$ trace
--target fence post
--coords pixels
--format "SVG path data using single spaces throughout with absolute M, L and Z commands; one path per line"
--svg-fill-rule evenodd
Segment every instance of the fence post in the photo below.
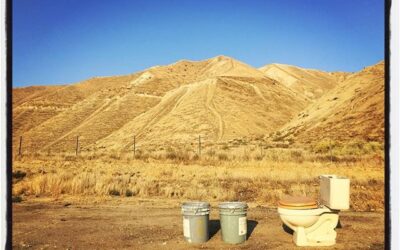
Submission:
M 79 134 L 76 138 L 76 156 L 78 156 L 79 150 Z
M 333 161 L 332 146 L 332 139 L 330 139 L 329 149 L 330 151 L 330 160 L 332 164 Z
M 199 134 L 198 141 L 198 149 L 199 159 L 201 156 L 201 138 Z
M 18 153 L 21 158 L 22 154 L 22 136 L 20 136 L 19 144 L 19 148 Z
M 136 137 L 134 134 L 133 141 L 133 149 L 134 159 L 136 156 Z

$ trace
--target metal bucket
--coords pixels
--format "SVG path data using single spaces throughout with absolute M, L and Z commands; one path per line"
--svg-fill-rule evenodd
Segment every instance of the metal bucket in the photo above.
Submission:
M 209 224 L 209 220 L 210 204 L 206 202 L 186 202 L 182 204 L 183 224 L 183 231 L 185 240 L 190 243 L 202 243 L 206 242 L 209 238 L 209 230 L 208 228 Z
M 246 241 L 247 233 L 247 211 L 248 207 L 246 203 L 242 202 L 224 202 L 219 205 L 220 220 L 222 237 L 223 241 L 232 244 L 237 244 L 242 243 Z

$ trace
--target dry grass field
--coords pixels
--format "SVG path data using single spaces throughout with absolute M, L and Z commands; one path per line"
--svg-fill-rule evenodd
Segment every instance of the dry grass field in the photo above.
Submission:
M 351 178 L 351 209 L 355 211 L 384 211 L 384 183 L 383 152 L 379 148 L 365 156 L 341 156 L 334 150 L 335 155 L 311 153 L 300 149 L 265 149 L 262 154 L 255 147 L 247 150 L 238 147 L 235 151 L 205 149 L 202 158 L 192 152 L 168 150 L 163 152 L 137 154 L 135 159 L 131 154 L 117 155 L 95 154 L 84 154 L 77 157 L 73 155 L 44 155 L 28 156 L 15 160 L 13 168 L 14 183 L 13 194 L 16 200 L 27 200 L 37 197 L 61 198 L 67 196 L 98 198 L 112 196 L 173 198 L 183 200 L 208 200 L 212 201 L 239 200 L 259 203 L 273 208 L 281 196 L 289 194 L 318 197 L 319 180 L 318 176 L 322 174 L 335 174 Z M 321 145 L 316 150 L 324 150 Z

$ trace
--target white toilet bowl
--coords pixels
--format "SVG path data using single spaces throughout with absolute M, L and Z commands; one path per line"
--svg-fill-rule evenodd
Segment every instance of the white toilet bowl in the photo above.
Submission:
M 298 207 L 294 209 L 278 207 L 278 212 L 283 223 L 294 231 L 293 238 L 294 243 L 298 246 L 330 246 L 336 244 L 336 233 L 335 229 L 338 223 L 339 217 L 337 210 L 332 210 L 324 206 L 317 207 L 319 208 L 305 209 L 299 209 Z
M 332 175 L 324 175 L 320 177 L 320 205 L 313 199 L 305 197 L 286 197 L 278 202 L 278 212 L 283 223 L 294 231 L 293 236 L 294 243 L 298 246 L 330 246 L 335 244 L 337 234 L 335 230 L 339 221 L 339 213 L 340 209 L 349 209 L 349 194 L 350 184 L 349 179 Z

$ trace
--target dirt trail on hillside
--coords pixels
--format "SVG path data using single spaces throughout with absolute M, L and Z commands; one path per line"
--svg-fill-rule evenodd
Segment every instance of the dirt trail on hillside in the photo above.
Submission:
M 150 114 L 149 118 L 145 119 L 145 122 L 138 131 L 137 133 L 137 137 L 138 137 L 142 136 L 144 132 L 145 134 L 146 129 L 151 127 L 158 122 L 163 117 L 174 109 L 175 109 L 186 93 L 187 92 L 187 88 L 181 88 L 171 94 L 171 96 L 165 97 L 165 100 L 162 100 L 160 103 L 150 110 L 149 114 Z M 137 116 L 134 121 L 139 121 L 142 117 L 142 115 Z M 143 116 L 146 116 L 147 113 L 143 113 Z M 160 105 L 161 108 L 157 109 Z
M 253 88 L 255 92 L 259 97 L 265 101 L 267 101 L 258 87 L 259 86 L 257 86 L 254 84 L 250 84 Z
M 105 100 L 105 102 L 98 108 L 86 118 L 77 126 L 73 128 L 68 132 L 54 141 L 47 145 L 43 147 L 44 150 L 49 148 L 68 137 L 69 136 L 78 130 L 83 127 L 87 124 L 93 119 L 101 112 L 102 112 L 111 105 L 114 101 L 110 99 L 109 100 Z
M 40 249 L 51 249 L 55 248 L 68 249 L 207 249 L 298 249 L 292 242 L 292 235 L 284 231 L 276 209 L 262 207 L 251 203 L 248 215 L 248 240 L 243 244 L 234 246 L 224 243 L 221 239 L 221 232 L 218 217 L 217 203 L 212 203 L 212 210 L 210 218 L 210 232 L 211 238 L 207 243 L 200 245 L 190 245 L 184 241 L 182 230 L 182 218 L 178 201 L 168 200 L 151 200 L 132 198 L 117 198 L 106 201 L 92 201 L 87 204 L 62 201 L 30 201 L 17 204 L 13 204 L 13 249 L 23 249 L 27 248 Z M 337 244 L 333 247 L 327 247 L 322 249 L 384 249 L 384 213 L 378 213 L 342 212 L 340 216 L 341 220 L 341 228 L 337 229 Z
M 218 122 L 218 130 L 217 139 L 220 140 L 223 138 L 224 132 L 224 124 L 223 119 L 219 112 L 217 110 L 213 101 L 213 99 L 215 94 L 216 86 L 216 81 L 213 81 L 208 83 L 207 96 L 206 105 L 209 110 L 213 113 L 216 118 Z

